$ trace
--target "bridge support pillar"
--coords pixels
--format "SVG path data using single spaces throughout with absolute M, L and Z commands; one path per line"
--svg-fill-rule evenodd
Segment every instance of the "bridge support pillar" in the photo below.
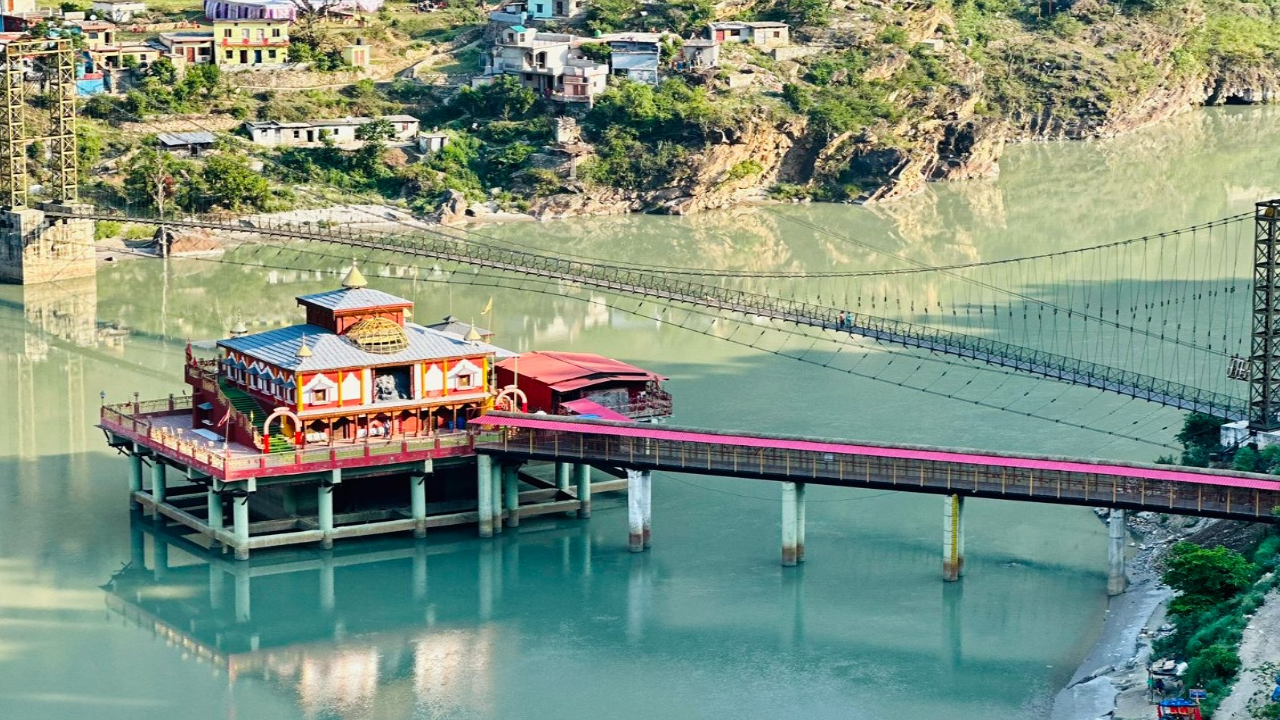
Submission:
M 514 464 L 505 464 L 502 469 L 502 473 L 504 493 L 504 501 L 506 512 L 506 527 L 519 527 L 520 518 L 519 513 L 519 491 L 518 466 Z
M 571 474 L 574 466 L 570 463 L 560 462 L 555 462 L 555 469 L 557 490 L 563 493 L 569 493 L 571 482 Z
M 627 470 L 628 484 L 629 547 L 631 552 L 642 552 L 650 546 L 650 511 L 651 471 Z
M 579 504 L 578 517 L 585 519 L 590 517 L 591 513 L 591 466 L 585 463 L 576 464 L 577 485 Z
M 249 510 L 248 506 L 249 494 L 245 493 L 233 497 L 233 532 L 235 540 L 235 560 L 247 560 L 249 556 Z
M 484 538 L 493 537 L 492 494 L 491 468 L 492 462 L 490 455 L 478 454 L 476 458 L 477 464 L 477 501 L 479 529 L 479 536 Z
M 797 483 L 791 482 L 782 482 L 782 516 L 781 520 L 782 538 L 781 564 L 788 567 L 796 565 L 798 561 L 797 552 L 798 534 L 798 512 Z
M 645 549 L 651 548 L 651 507 L 652 475 L 652 471 L 645 471 L 642 478 L 643 494 L 643 544 Z
M 949 495 L 944 497 L 944 532 L 943 555 L 943 576 L 945 581 L 952 582 L 957 581 L 964 575 L 964 520 L 963 516 L 964 498 L 959 495 Z
M 166 499 L 166 471 L 164 463 L 157 457 L 153 457 L 153 461 L 151 467 L 151 491 L 154 501 L 158 503 L 163 503 Z
M 502 533 L 503 523 L 504 490 L 503 485 L 503 464 L 499 461 L 492 464 L 490 476 L 491 489 L 490 494 L 492 506 L 491 513 L 493 520 L 493 531 L 494 535 Z
M 1121 509 L 1110 509 L 1108 521 L 1108 577 L 1107 592 L 1109 596 L 1115 596 L 1123 593 L 1127 586 L 1127 582 L 1125 562 L 1125 550 L 1126 512 Z
M 806 496 L 806 483 L 796 483 L 796 523 L 797 527 L 796 538 L 796 559 L 798 563 L 804 562 L 805 552 L 806 510 L 805 496 Z

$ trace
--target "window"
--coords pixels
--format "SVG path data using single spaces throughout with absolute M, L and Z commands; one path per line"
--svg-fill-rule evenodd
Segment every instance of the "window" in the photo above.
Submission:
M 249 29 L 242 29 L 241 32 L 241 38 L 243 39 L 247 39 L 250 37 L 250 33 Z
M 294 139 L 299 139 L 300 137 L 300 131 L 296 130 L 294 130 L 292 134 Z
M 233 51 L 229 50 L 228 49 L 225 53 L 225 56 L 228 61 L 229 60 L 233 59 Z
M 276 59 L 277 55 L 277 51 L 273 49 L 268 51 L 268 55 L 270 59 Z
M 774 32 L 773 30 L 773 38 L 780 38 L 781 34 L 780 35 L 780 31 L 775 30 Z
M 230 28 L 226 28 L 223 32 L 223 36 L 224 38 L 228 38 L 232 37 L 232 31 Z
M 457 389 L 465 389 L 475 387 L 476 383 L 476 378 L 475 374 L 459 374 L 457 377 Z
M 312 391 L 312 402 L 316 404 L 328 403 L 328 389 L 317 389 Z
M 273 28 L 272 31 L 272 37 L 277 37 L 275 38 L 281 37 L 281 30 L 278 28 Z

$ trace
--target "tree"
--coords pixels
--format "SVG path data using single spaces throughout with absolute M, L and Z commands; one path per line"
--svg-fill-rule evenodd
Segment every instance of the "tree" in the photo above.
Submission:
M 124 192 L 128 202 L 155 209 L 162 219 L 179 198 L 186 198 L 189 194 L 183 186 L 190 177 L 190 165 L 165 152 L 152 147 L 145 147 L 133 156 L 126 171 L 124 182 Z
M 240 155 L 225 153 L 208 158 L 201 173 L 207 193 L 215 203 L 231 210 L 260 210 L 266 207 L 270 200 L 270 187 L 267 179 L 250 167 L 247 159 Z
M 174 87 L 177 82 L 177 71 L 171 60 L 166 57 L 160 57 L 151 64 L 147 71 L 148 76 L 154 78 L 162 85 L 166 87 Z
M 384 142 L 395 136 L 395 126 L 388 120 L 380 118 L 359 126 L 356 130 L 355 135 L 356 139 L 367 142 L 380 143 Z
M 529 118 L 538 100 L 536 93 L 529 88 L 523 86 L 512 76 L 503 76 L 488 85 L 476 89 L 463 87 L 451 103 L 454 108 L 476 119 L 485 119 L 520 120 Z
M 1170 549 L 1166 563 L 1166 568 L 1162 580 L 1180 594 L 1169 605 L 1170 614 L 1187 614 L 1200 611 L 1222 602 L 1250 585 L 1256 568 L 1239 553 L 1224 547 L 1204 548 L 1188 542 L 1179 542 Z
M 1259 453 L 1251 447 L 1245 446 L 1237 450 L 1233 459 L 1232 468 L 1237 471 L 1244 472 L 1257 472 L 1260 461 Z

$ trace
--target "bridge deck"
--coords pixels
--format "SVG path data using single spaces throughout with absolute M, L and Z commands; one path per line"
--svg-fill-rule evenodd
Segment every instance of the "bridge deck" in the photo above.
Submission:
M 1099 462 L 1088 460 L 778 436 L 733 433 L 509 413 L 489 413 L 476 422 L 505 430 L 501 440 L 475 444 L 478 452 L 516 458 L 581 462 L 598 465 L 844 486 L 995 498 L 1023 501 L 1109 507 L 1246 520 L 1272 520 L 1272 509 L 1280 506 L 1280 480 L 1263 475 L 1153 465 Z

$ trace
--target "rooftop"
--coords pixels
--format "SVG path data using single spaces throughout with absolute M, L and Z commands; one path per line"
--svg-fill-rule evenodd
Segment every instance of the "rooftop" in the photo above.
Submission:
M 389 115 L 376 118 L 368 117 L 351 117 L 332 119 L 319 119 L 299 122 L 261 121 L 248 121 L 244 124 L 253 129 L 271 129 L 276 128 L 291 129 L 342 126 L 361 125 L 373 122 L 377 119 L 382 119 L 393 123 L 402 122 L 419 122 L 418 118 L 408 115 Z
M 362 287 L 338 289 L 309 295 L 299 296 L 297 299 L 300 304 L 310 305 L 335 311 L 351 311 L 372 308 L 390 307 L 407 308 L 412 306 L 412 302 L 379 290 Z
M 658 70 L 659 60 L 657 52 L 621 53 L 614 52 L 611 57 L 612 66 L 614 70 Z
M 497 367 L 517 373 L 522 377 L 535 379 L 557 391 L 563 392 L 613 380 L 640 381 L 659 381 L 667 379 L 654 373 L 620 361 L 594 354 L 544 351 L 540 352 L 534 351 L 498 362 Z
M 468 342 L 456 336 L 407 322 L 404 329 L 407 342 L 405 349 L 394 353 L 373 353 L 359 348 L 344 337 L 319 326 L 303 324 L 218 341 L 218 345 L 289 371 L 322 371 L 353 367 L 405 364 L 432 359 L 461 357 L 491 353 L 501 357 L 509 357 L 512 353 L 484 342 Z M 309 355 L 297 356 L 304 339 L 310 351 Z
M 201 144 L 211 144 L 216 142 L 216 138 L 211 132 L 205 131 L 195 131 L 193 132 L 165 133 L 157 134 L 157 140 L 162 144 L 168 146 L 175 146 Z

